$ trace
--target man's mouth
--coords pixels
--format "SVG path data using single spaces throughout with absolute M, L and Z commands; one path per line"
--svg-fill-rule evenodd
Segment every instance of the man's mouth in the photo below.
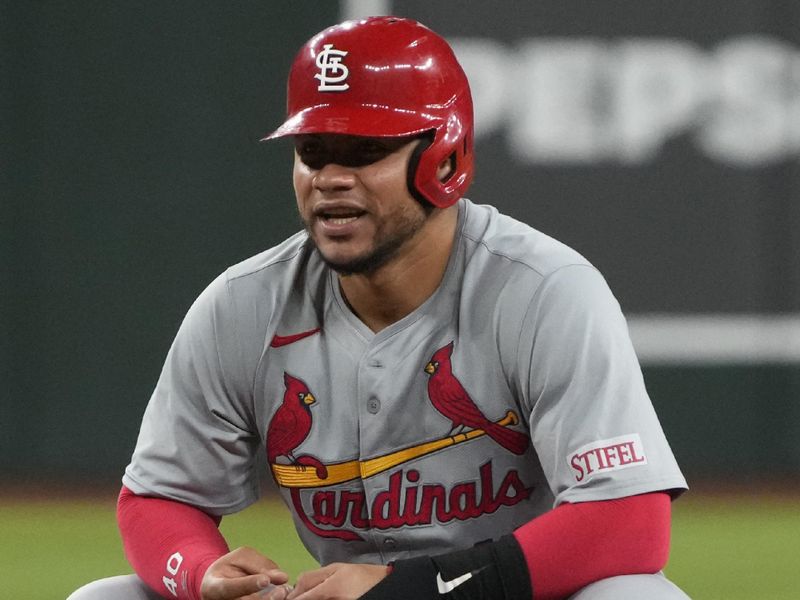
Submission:
M 354 209 L 343 209 L 339 210 L 320 211 L 317 216 L 328 225 L 345 225 L 355 221 L 360 217 L 365 214 L 365 211 Z
M 331 216 L 327 216 L 323 215 L 323 219 L 327 222 L 336 225 L 343 225 L 355 221 L 359 216 L 337 217 Z

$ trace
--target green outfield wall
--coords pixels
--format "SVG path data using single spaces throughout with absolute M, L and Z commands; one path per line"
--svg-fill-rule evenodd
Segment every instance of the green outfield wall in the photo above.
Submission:
M 134 446 L 141 416 L 177 327 L 195 296 L 224 268 L 274 244 L 298 229 L 290 177 L 291 147 L 286 141 L 261 145 L 258 140 L 282 120 L 286 71 L 297 48 L 312 34 L 358 7 L 348 2 L 237 2 L 101 3 L 1 1 L 0 10 L 0 482 L 54 478 L 118 479 Z M 451 10 L 458 3 L 404 2 L 367 3 L 424 21 L 451 39 L 473 82 L 478 122 L 476 179 L 469 197 L 492 205 L 574 246 L 603 271 L 628 315 L 800 315 L 800 10 L 792 3 L 751 0 L 664 3 L 650 0 L 616 10 L 616 3 L 548 2 L 474 2 L 469 12 Z M 647 384 L 677 457 L 690 477 L 728 478 L 733 482 L 800 475 L 800 350 L 791 328 L 772 354 L 748 354 L 746 339 L 735 360 L 704 360 L 672 348 L 672 359 L 644 364 Z

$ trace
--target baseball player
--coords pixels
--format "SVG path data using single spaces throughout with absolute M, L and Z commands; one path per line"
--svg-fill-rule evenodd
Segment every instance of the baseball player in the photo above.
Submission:
M 621 310 L 600 273 L 578 253 L 534 229 L 464 197 L 473 175 L 473 113 L 468 81 L 445 40 L 411 19 L 377 17 L 335 25 L 312 37 L 296 56 L 288 80 L 288 118 L 268 139 L 288 137 L 294 144 L 293 186 L 305 230 L 224 272 L 195 300 L 177 334 L 145 414 L 136 448 L 124 476 L 117 514 L 127 556 L 137 574 L 96 581 L 73 594 L 72 600 L 165 598 L 219 600 L 244 598 L 489 599 L 679 599 L 687 596 L 659 573 L 668 557 L 671 500 L 686 488 L 647 394 Z M 290 583 L 272 539 L 255 540 L 268 556 L 248 547 L 230 551 L 217 527 L 222 516 L 240 511 L 257 500 L 263 458 L 293 518 L 302 541 L 321 566 Z

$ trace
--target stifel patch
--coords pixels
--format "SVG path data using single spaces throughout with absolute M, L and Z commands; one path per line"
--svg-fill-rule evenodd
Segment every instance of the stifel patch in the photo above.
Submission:
M 639 434 L 633 433 L 594 442 L 585 445 L 568 455 L 567 460 L 577 481 L 581 482 L 599 473 L 604 473 L 647 464 L 647 460 Z

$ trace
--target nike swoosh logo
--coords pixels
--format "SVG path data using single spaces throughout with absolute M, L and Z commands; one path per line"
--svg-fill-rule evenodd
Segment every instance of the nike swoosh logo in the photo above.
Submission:
M 310 330 L 285 336 L 275 334 L 270 344 L 270 347 L 277 348 L 288 345 L 313 335 L 321 331 L 319 327 Z
M 444 581 L 440 573 L 437 573 L 436 581 L 439 594 L 447 594 L 463 583 L 471 578 L 473 574 L 471 571 L 465 574 L 448 581 Z

